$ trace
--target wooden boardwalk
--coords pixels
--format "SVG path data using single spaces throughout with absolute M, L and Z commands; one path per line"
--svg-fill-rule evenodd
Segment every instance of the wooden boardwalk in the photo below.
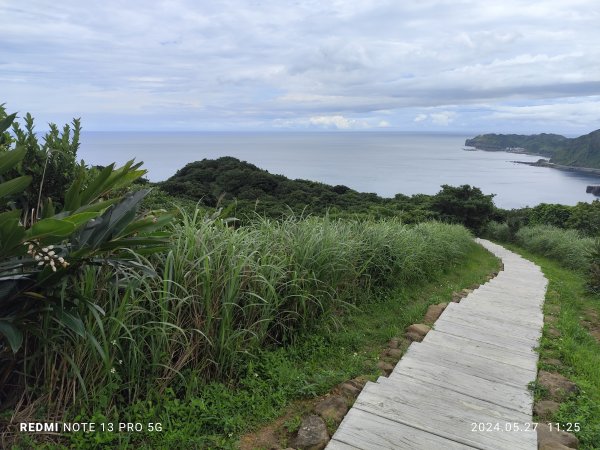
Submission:
M 344 449 L 428 449 L 537 449 L 537 434 L 531 427 L 533 399 L 526 386 L 536 378 L 538 356 L 535 351 L 543 324 L 542 308 L 547 282 L 538 266 L 501 247 L 485 240 L 477 241 L 503 260 L 504 268 L 497 277 L 477 289 L 457 304 L 451 302 L 422 343 L 412 343 L 389 377 L 380 377 L 376 383 L 368 383 L 343 421 L 327 447 L 331 450 Z

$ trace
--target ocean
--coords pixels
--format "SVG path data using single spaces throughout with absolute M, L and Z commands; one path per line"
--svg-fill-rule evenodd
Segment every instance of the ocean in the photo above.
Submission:
M 204 133 L 96 132 L 84 132 L 78 156 L 90 164 L 104 165 L 114 162 L 121 164 L 132 158 L 143 162 L 151 181 L 164 181 L 189 162 L 226 156 L 233 156 L 276 174 L 322 182 L 333 185 L 341 184 L 362 192 L 373 192 L 385 197 L 392 197 L 398 193 L 409 195 L 420 193 L 435 194 L 443 184 L 456 185 L 467 184 L 478 187 L 486 194 L 495 194 L 494 201 L 498 207 L 511 208 L 534 206 L 540 203 L 558 203 L 572 205 L 582 201 L 589 202 L 596 198 L 585 192 L 587 185 L 600 183 L 600 177 L 514 163 L 513 161 L 536 161 L 539 157 L 502 152 L 464 151 L 464 142 L 469 136 L 445 134 L 417 134 L 390 132 L 320 132 L 228 133 L 208 132 Z

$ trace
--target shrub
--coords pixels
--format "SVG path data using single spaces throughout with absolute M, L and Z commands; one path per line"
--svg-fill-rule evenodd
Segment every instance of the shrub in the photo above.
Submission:
M 432 200 L 431 209 L 439 214 L 441 220 L 462 224 L 476 233 L 480 233 L 491 218 L 494 212 L 493 195 L 484 195 L 479 188 L 463 185 L 459 187 L 455 187 L 447 185 L 443 185 L 442 190 L 435 195 Z
M 484 236 L 489 238 L 495 240 L 503 242 L 510 242 L 512 239 L 512 234 L 509 225 L 506 223 L 501 223 L 494 221 L 492 221 L 487 224 L 484 232 Z
M 587 286 L 590 291 L 594 293 L 600 293 L 600 239 L 597 239 L 594 243 L 589 254 L 589 260 L 588 279 Z
M 571 269 L 583 271 L 587 270 L 588 266 L 588 256 L 594 242 L 592 238 L 584 238 L 575 230 L 564 230 L 548 225 L 541 225 L 537 226 L 520 228 L 516 236 L 517 243 L 532 252 L 558 260 L 564 266 Z

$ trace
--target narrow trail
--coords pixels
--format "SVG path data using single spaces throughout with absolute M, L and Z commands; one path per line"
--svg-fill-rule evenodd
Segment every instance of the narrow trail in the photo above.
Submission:
M 539 267 L 516 254 L 488 241 L 477 239 L 480 244 L 503 260 L 504 268 L 495 278 L 481 286 L 460 302 L 450 304 L 421 343 L 412 343 L 389 377 L 381 377 L 374 383 L 367 384 L 329 443 L 326 449 L 412 449 L 537 449 L 537 436 L 532 423 L 533 399 L 527 385 L 536 379 L 538 355 L 535 351 L 543 324 L 542 308 L 547 282 Z

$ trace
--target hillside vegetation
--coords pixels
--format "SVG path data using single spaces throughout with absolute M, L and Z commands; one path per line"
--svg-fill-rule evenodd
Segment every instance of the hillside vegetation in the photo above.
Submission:
M 567 138 L 563 136 L 554 134 L 521 135 L 511 134 L 485 134 L 466 140 L 465 145 L 488 151 L 505 151 L 509 149 L 521 148 L 530 153 L 549 157 L 551 163 L 561 165 L 577 167 L 600 168 L 600 129 L 576 138 Z
M 524 149 L 528 152 L 550 157 L 558 150 L 567 144 L 569 139 L 563 136 L 555 134 L 547 134 L 546 133 L 533 135 L 501 134 L 488 134 L 480 135 L 465 141 L 465 145 L 483 150 L 492 151 L 505 151 L 508 149 Z
M 410 196 L 398 194 L 393 198 L 383 198 L 373 193 L 361 193 L 342 185 L 332 186 L 322 183 L 299 179 L 293 180 L 281 175 L 274 175 L 249 163 L 230 157 L 224 157 L 214 160 L 206 159 L 188 164 L 165 182 L 159 184 L 160 188 L 173 197 L 198 202 L 206 207 L 224 206 L 240 220 L 257 214 L 279 219 L 291 213 L 299 215 L 314 214 L 342 218 L 397 218 L 406 223 L 417 223 L 427 220 L 437 220 L 462 224 L 476 232 L 489 220 L 494 211 L 493 195 L 484 195 L 480 189 L 466 185 L 456 187 L 444 185 L 436 195 L 421 194 Z

